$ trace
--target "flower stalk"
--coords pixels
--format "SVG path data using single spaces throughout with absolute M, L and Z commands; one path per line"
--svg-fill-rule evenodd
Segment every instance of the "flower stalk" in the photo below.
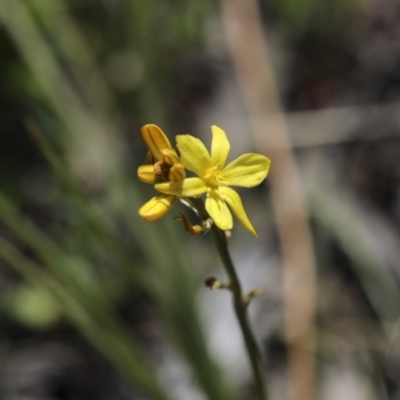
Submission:
M 211 230 L 218 250 L 229 279 L 228 283 L 221 283 L 213 277 L 206 279 L 206 285 L 211 289 L 228 289 L 232 292 L 234 308 L 243 336 L 253 374 L 258 400 L 267 400 L 262 372 L 262 356 L 248 322 L 247 308 L 252 298 L 260 294 L 260 289 L 255 289 L 244 295 L 229 253 L 226 234 L 233 228 L 232 212 L 248 231 L 257 238 L 257 234 L 246 213 L 239 195 L 231 186 L 254 187 L 261 183 L 267 176 L 270 166 L 270 159 L 260 154 L 250 153 L 244 154 L 227 164 L 230 148 L 230 143 L 224 131 L 215 125 L 211 126 L 212 138 L 210 153 L 200 140 L 188 134 L 176 136 L 178 152 L 174 150 L 164 132 L 157 125 L 147 124 L 141 130 L 141 135 L 149 150 L 147 165 L 139 166 L 138 175 L 143 182 L 152 184 L 162 194 L 154 197 L 140 208 L 139 215 L 149 221 L 154 221 L 164 216 L 172 207 L 177 198 L 195 212 L 196 216 L 202 219 L 202 225 L 192 225 L 183 212 L 175 218 L 182 221 L 185 231 L 192 235 L 201 235 Z M 195 174 L 195 177 L 186 177 L 186 170 Z M 201 198 L 204 194 L 205 203 Z
M 267 400 L 268 398 L 264 382 L 262 371 L 262 359 L 260 351 L 249 324 L 247 313 L 247 307 L 248 303 L 244 299 L 241 285 L 229 252 L 224 230 L 223 231 L 213 224 L 211 231 L 218 251 L 229 279 L 229 288 L 233 296 L 233 303 L 235 312 L 244 340 L 250 363 L 253 375 L 255 386 L 259 400 Z M 201 199 L 197 198 L 192 198 L 191 200 L 201 216 L 207 218 L 208 214 Z

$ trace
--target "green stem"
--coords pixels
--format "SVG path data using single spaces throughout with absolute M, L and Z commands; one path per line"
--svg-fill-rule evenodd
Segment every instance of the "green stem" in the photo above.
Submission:
M 226 271 L 229 277 L 230 283 L 230 288 L 233 295 L 233 302 L 234 308 L 243 336 L 253 374 L 259 400 L 267 400 L 268 396 L 264 386 L 264 381 L 262 375 L 262 360 L 260 351 L 250 327 L 247 315 L 247 304 L 243 299 L 243 294 L 240 282 L 229 252 L 225 233 L 214 224 L 211 229 L 217 248 Z M 199 199 L 192 198 L 191 200 L 195 207 L 199 212 L 202 217 L 208 217 L 208 214 L 204 207 L 204 203 Z

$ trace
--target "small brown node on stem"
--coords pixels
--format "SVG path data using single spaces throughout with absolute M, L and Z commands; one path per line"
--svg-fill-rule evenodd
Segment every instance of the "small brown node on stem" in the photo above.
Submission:
M 191 225 L 188 219 L 184 213 L 180 211 L 180 215 L 174 218 L 174 220 L 181 220 L 183 224 L 185 232 L 186 232 L 192 235 L 196 236 L 200 235 L 203 231 L 203 229 L 201 226 L 197 225 Z
M 263 290 L 259 288 L 255 288 L 248 292 L 248 293 L 243 295 L 243 301 L 245 305 L 248 305 L 251 301 L 253 298 L 258 297 L 264 293 L 264 290 Z
M 211 277 L 206 278 L 204 282 L 206 286 L 212 290 L 223 289 L 231 289 L 231 285 L 228 281 L 228 283 L 224 283 L 217 280 L 215 277 L 211 276 Z
M 216 290 L 220 288 L 221 286 L 221 284 L 215 277 L 211 276 L 212 277 L 207 277 L 204 282 L 206 286 L 212 290 Z

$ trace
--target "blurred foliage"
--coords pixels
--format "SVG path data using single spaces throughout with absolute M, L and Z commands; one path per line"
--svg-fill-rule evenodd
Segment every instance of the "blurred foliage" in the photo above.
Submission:
M 16 339 L 72 331 L 95 349 L 122 378 L 150 399 L 171 399 L 174 383 L 165 384 L 159 373 L 159 346 L 172 343 L 188 373 L 192 392 L 210 399 L 234 399 L 242 397 L 237 383 L 230 382 L 209 350 L 200 319 L 196 294 L 203 276 L 189 250 L 191 241 L 168 219 L 150 225 L 137 216 L 138 207 L 155 194 L 152 188 L 137 181 L 136 168 L 145 161 L 147 151 L 137 132 L 144 123 L 157 123 L 169 134 L 193 127 L 197 106 L 212 96 L 219 72 L 206 50 L 210 24 L 218 17 L 218 6 L 212 1 L 99 0 L 93 1 L 0 0 L 0 47 L 2 54 L 0 78 L 0 271 L 2 343 L 11 343 Z M 378 399 L 384 385 L 392 399 L 399 393 L 399 275 L 398 262 L 384 258 L 380 236 L 374 238 L 376 226 L 364 205 L 373 204 L 392 225 L 397 236 L 400 223 L 398 212 L 398 132 L 385 117 L 372 125 L 367 118 L 347 135 L 356 144 L 371 130 L 379 136 L 385 128 L 395 138 L 379 153 L 380 141 L 370 142 L 368 150 L 358 145 L 350 153 L 344 144 L 332 157 L 331 142 L 322 150 L 313 146 L 296 151 L 302 167 L 315 151 L 319 153 L 309 170 L 304 168 L 310 211 L 315 230 L 320 289 L 318 323 L 320 374 L 322 380 L 328 365 L 340 365 L 341 354 L 355 356 L 358 371 L 366 371 Z M 375 43 L 369 30 L 351 31 L 365 11 L 370 11 L 372 28 L 386 26 L 372 11 L 372 1 L 263 0 L 264 19 L 281 27 L 293 48 L 284 102 L 289 110 L 320 109 L 328 106 L 398 98 L 397 44 L 381 46 L 382 34 Z M 281 343 L 265 339 L 269 368 L 280 371 L 285 355 Z M 341 118 L 334 118 L 334 132 L 341 130 Z M 385 57 L 367 51 L 386 48 Z M 396 23 L 388 36 L 396 37 Z M 280 300 L 272 299 L 268 311 Z M 274 249 L 279 247 L 272 231 Z M 384 201 L 380 210 L 375 204 Z
M 59 310 L 122 374 L 151 398 L 166 400 L 169 396 L 158 380 L 155 368 L 139 338 L 123 320 L 118 308 L 129 299 L 137 310 L 149 301 L 162 316 L 164 327 L 192 370 L 201 390 L 211 399 L 236 398 L 232 388 L 228 384 L 207 351 L 195 303 L 195 294 L 198 281 L 186 261 L 186 240 L 173 230 L 168 222 L 151 225 L 139 219 L 137 210 L 147 197 L 134 173 L 136 166 L 145 160 L 146 152 L 137 132 L 142 124 L 149 121 L 167 124 L 165 115 L 168 111 L 168 75 L 179 53 L 196 46 L 200 51 L 202 23 L 209 4 L 192 2 L 158 5 L 151 1 L 111 2 L 16 1 L 0 3 L 0 18 L 3 23 L 2 42 L 6 44 L 7 61 L 3 67 L 2 80 L 9 81 L 2 89 L 2 101 L 14 101 L 11 108 L 13 114 L 2 127 L 10 142 L 7 153 L 14 148 L 18 168 L 10 170 L 12 159 L 2 157 L 0 220 L 7 238 L 0 241 L 0 256 L 29 282 L 29 286 L 21 284 L 14 289 L 6 309 L 22 322 L 42 329 L 54 321 Z M 24 159 L 19 152 L 25 148 L 28 156 Z
M 14 289 L 10 295 L 10 299 L 6 300 L 5 308 L 7 312 L 24 324 L 39 329 L 45 329 L 55 323 L 60 316 L 60 310 L 57 303 L 53 299 L 42 287 L 33 287 L 26 284 L 21 284 L 16 288 Z
M 316 0 L 284 0 L 280 1 L 274 0 L 264 0 L 264 3 L 273 7 L 290 29 L 296 34 L 300 34 L 306 31 L 313 30 L 318 31 L 319 34 L 336 28 L 343 27 L 346 21 L 350 21 L 355 17 L 359 16 L 359 12 L 371 4 L 370 0 L 357 0 L 353 1 L 333 0 L 326 0 L 323 2 Z

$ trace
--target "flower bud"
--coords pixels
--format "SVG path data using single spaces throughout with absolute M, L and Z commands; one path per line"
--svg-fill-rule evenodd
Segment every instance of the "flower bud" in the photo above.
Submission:
M 139 210 L 139 215 L 143 218 L 148 221 L 153 221 L 158 219 L 162 217 L 167 214 L 172 207 L 175 201 L 175 196 L 162 194 L 154 197 L 142 206 Z
M 173 149 L 167 137 L 163 131 L 157 125 L 151 124 L 147 124 L 141 128 L 141 135 L 148 148 L 153 155 L 157 160 L 161 160 L 162 156 L 161 151 L 165 149 Z
M 162 156 L 162 161 L 171 166 L 179 162 L 179 158 L 177 154 L 174 150 L 170 149 L 163 149 L 160 151 Z
M 155 174 L 154 165 L 143 165 L 138 168 L 137 172 L 139 179 L 143 182 L 151 184 L 155 183 L 156 178 Z
M 174 182 L 180 181 L 184 179 L 186 176 L 186 172 L 184 166 L 180 163 L 176 163 L 170 168 L 168 176 L 169 181 Z

